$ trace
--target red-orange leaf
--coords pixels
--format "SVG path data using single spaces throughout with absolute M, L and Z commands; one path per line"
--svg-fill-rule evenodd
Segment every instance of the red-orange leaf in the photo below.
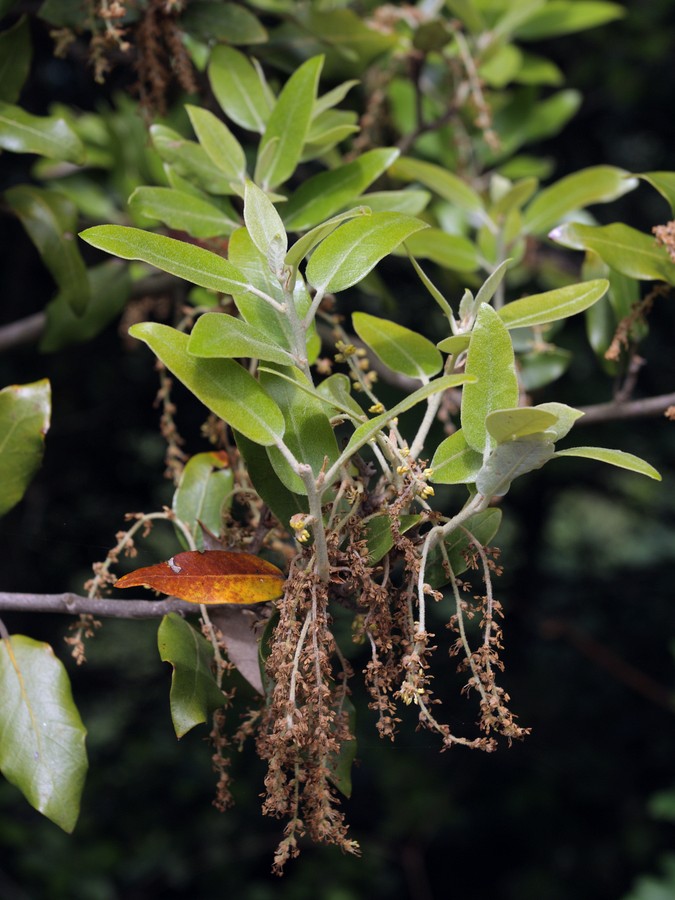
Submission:
M 251 554 L 218 550 L 181 552 L 166 562 L 137 569 L 116 581 L 115 587 L 126 588 L 136 586 L 145 586 L 195 604 L 250 604 L 264 602 L 280 597 L 283 592 L 284 575 L 276 566 Z

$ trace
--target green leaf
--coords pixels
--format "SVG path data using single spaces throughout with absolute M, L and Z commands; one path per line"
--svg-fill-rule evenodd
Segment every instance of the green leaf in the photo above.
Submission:
M 555 457 L 578 457 L 596 460 L 646 476 L 658 481 L 662 480 L 659 472 L 644 460 L 632 454 L 623 451 L 604 448 L 588 447 L 577 447 L 556 451 Z
M 597 0 L 550 0 L 544 7 L 537 11 L 515 30 L 514 36 L 521 40 L 538 40 L 576 32 L 599 26 L 624 16 L 626 12 L 623 6 L 615 3 Z
M 491 217 L 497 221 L 505 219 L 512 210 L 521 208 L 530 198 L 537 188 L 538 184 L 538 179 L 532 177 L 525 178 L 512 185 L 506 192 L 495 201 L 489 212 Z
M 319 290 L 337 292 L 357 283 L 365 277 L 379 261 L 415 232 L 427 227 L 425 223 L 417 219 L 400 214 L 382 212 L 366 217 L 351 220 L 329 235 L 315 250 L 307 266 L 306 275 L 309 282 Z
M 334 54 L 340 62 L 351 61 L 356 72 L 362 72 L 375 57 L 397 46 L 399 38 L 393 34 L 386 34 L 365 23 L 360 15 L 351 9 L 329 8 L 331 6 L 345 5 L 342 0 L 338 3 L 322 5 L 327 8 L 321 9 L 319 4 L 312 4 L 307 18 L 303 23 L 310 34 L 329 47 L 334 49 Z M 297 2 L 293 8 L 297 8 Z
M 138 187 L 131 195 L 128 202 L 131 213 L 157 222 L 161 222 L 174 229 L 186 232 L 194 237 L 207 238 L 231 234 L 234 229 L 240 226 L 239 222 L 227 216 L 217 207 L 210 203 L 183 191 L 164 187 Z
M 194 0 L 185 6 L 179 20 L 181 28 L 197 39 L 210 43 L 219 41 L 235 45 L 248 45 L 262 43 L 267 40 L 267 33 L 257 17 L 247 9 L 232 2 L 224 3 L 219 0 Z
M 384 364 L 394 371 L 419 380 L 436 375 L 443 367 L 443 357 L 433 344 L 421 335 L 392 321 L 373 316 L 362 312 L 355 312 L 352 316 L 353 327 L 360 338 L 376 355 Z
M 395 148 L 380 148 L 367 152 L 351 162 L 307 179 L 294 193 L 284 207 L 284 220 L 288 229 L 292 231 L 302 231 L 323 222 L 330 216 L 355 199 L 373 183 L 391 164 L 398 156 L 400 151 Z M 369 198 L 365 197 L 362 202 L 367 203 Z
M 336 106 L 343 100 L 352 88 L 359 84 L 359 80 L 353 79 L 341 83 L 326 93 L 316 99 L 313 111 L 313 119 L 319 117 L 323 112 Z
M 315 479 L 327 460 L 329 467 L 339 456 L 335 435 L 323 403 L 317 398 L 303 390 L 298 385 L 309 386 L 306 377 L 296 367 L 287 370 L 293 381 L 278 377 L 271 372 L 261 371 L 260 375 L 261 383 L 283 412 L 285 423 L 285 443 L 299 462 L 310 467 Z M 289 490 L 302 495 L 306 494 L 306 488 L 303 481 L 291 468 L 286 459 L 276 447 L 269 447 L 268 453 L 272 466 L 282 482 Z
M 471 336 L 467 333 L 463 333 L 461 334 L 453 335 L 440 341 L 437 345 L 438 349 L 449 354 L 449 355 L 456 356 L 468 348 Z
M 523 53 L 521 67 L 515 79 L 517 83 L 526 85 L 545 86 L 557 87 L 564 83 L 565 78 L 559 67 L 551 61 L 537 55 L 529 53 Z
M 312 116 L 319 77 L 323 63 L 323 56 L 318 56 L 307 61 L 294 72 L 282 90 L 268 119 L 258 152 L 258 163 L 256 167 L 255 180 L 265 188 L 273 188 L 287 180 L 293 173 L 300 159 Z
M 278 276 L 282 275 L 285 254 L 288 248 L 288 241 L 284 225 L 279 214 L 273 204 L 264 192 L 250 180 L 246 182 L 244 200 L 244 220 L 251 239 L 259 251 L 267 259 L 271 271 Z
M 470 517 L 461 527 L 454 530 L 444 541 L 449 563 L 455 576 L 461 575 L 468 567 L 466 556 L 473 546 L 471 535 L 483 546 L 489 545 L 499 529 L 502 516 L 501 509 L 491 508 L 480 512 Z M 443 566 L 443 558 L 439 547 L 435 547 L 429 552 L 425 574 L 425 581 L 434 588 L 441 587 L 449 582 L 449 578 Z
M 367 522 L 365 528 L 365 538 L 368 550 L 368 565 L 374 566 L 394 547 L 394 541 L 391 517 L 387 514 L 373 516 Z M 422 515 L 401 515 L 397 521 L 398 530 L 402 535 L 422 520 Z
M 13 26 L 0 34 L 0 100 L 9 103 L 16 103 L 30 70 L 32 51 L 30 35 L 30 30 L 26 16 L 22 16 Z
M 486 417 L 486 428 L 490 435 L 498 445 L 506 442 L 549 430 L 557 424 L 557 417 L 552 411 L 542 409 L 538 407 L 518 407 L 511 409 L 495 410 Z
M 483 202 L 475 190 L 451 172 L 435 164 L 407 157 L 402 157 L 397 160 L 390 169 L 390 175 L 401 180 L 418 182 L 432 190 L 439 196 L 468 213 L 475 214 L 481 214 L 485 212 Z
M 124 259 L 140 260 L 200 286 L 228 294 L 247 290 L 246 278 L 227 260 L 201 247 L 161 235 L 126 226 L 105 225 L 89 228 L 79 234 L 82 239 L 93 246 Z
M 638 178 L 648 182 L 666 199 L 670 206 L 671 210 L 671 214 L 675 216 L 675 172 L 663 171 L 653 171 L 637 175 Z
M 419 215 L 428 205 L 431 199 L 431 193 L 425 190 L 407 188 L 400 190 L 391 190 L 370 192 L 361 196 L 361 201 L 369 207 L 372 212 L 396 212 L 414 216 Z
M 187 104 L 186 108 L 193 128 L 201 145 L 210 159 L 225 175 L 232 182 L 243 185 L 246 175 L 246 160 L 244 152 L 239 142 L 225 124 L 208 110 L 193 106 Z
M 280 304 L 285 304 L 287 298 L 279 279 L 271 273 L 268 261 L 254 244 L 247 229 L 240 229 L 231 236 L 229 243 L 229 258 L 244 274 L 246 280 Z M 294 346 L 288 316 L 273 307 L 262 299 L 247 292 L 233 292 L 233 296 L 238 309 L 243 318 L 260 332 L 269 343 L 289 351 Z M 303 317 L 311 302 L 303 280 L 298 275 L 293 288 L 293 298 L 299 317 Z
M 364 411 L 352 395 L 351 390 L 352 384 L 348 376 L 341 373 L 336 373 L 322 380 L 317 386 L 317 393 L 335 409 L 345 413 L 354 421 L 360 423 L 366 418 Z
M 163 617 L 158 630 L 158 647 L 161 660 L 170 663 L 173 668 L 170 693 L 170 710 L 176 736 L 180 739 L 195 726 L 209 721 L 212 713 L 224 705 L 224 695 L 217 685 L 212 671 L 213 651 L 211 644 L 178 614 L 172 613 Z
M 463 272 L 475 272 L 480 266 L 477 248 L 474 243 L 462 236 L 449 234 L 437 228 L 430 228 L 412 235 L 406 241 L 406 246 L 412 255 L 419 259 L 428 259 L 445 268 Z
M 572 428 L 574 424 L 584 413 L 568 405 L 552 401 L 538 404 L 534 409 L 551 413 L 556 417 L 556 423 L 548 426 L 545 430 L 546 434 L 550 434 L 553 441 L 558 441 L 567 435 Z
M 485 418 L 493 411 L 516 406 L 519 394 L 513 347 L 506 327 L 496 312 L 487 304 L 482 304 L 478 312 L 467 354 L 466 374 L 475 377 L 475 381 L 466 385 L 462 393 L 461 414 L 462 429 L 468 445 L 478 452 L 483 452 L 489 441 Z
M 518 355 L 519 377 L 523 389 L 527 391 L 537 390 L 549 384 L 559 378 L 568 368 L 572 359 L 571 351 L 550 345 L 546 345 L 540 349 L 532 349 Z
M 502 496 L 507 493 L 513 480 L 526 473 L 542 467 L 554 454 L 554 446 L 552 440 L 546 440 L 540 435 L 533 435 L 527 438 L 518 439 L 499 444 L 492 452 L 476 479 L 476 490 L 485 497 Z
M 240 365 L 231 359 L 201 359 L 190 355 L 188 351 L 188 336 L 168 326 L 157 323 L 140 323 L 131 327 L 129 332 L 132 336 L 144 341 L 169 370 L 209 409 L 252 440 L 264 446 L 276 443 L 284 433 L 284 417 L 278 406 L 265 392 L 257 381 Z
M 370 210 L 366 207 L 357 207 L 335 216 L 312 229 L 295 242 L 286 255 L 285 264 L 291 267 L 297 267 L 304 257 L 308 255 L 314 247 L 335 230 L 342 223 L 356 217 L 364 215 L 370 215 Z
M 501 262 L 491 273 L 483 283 L 479 289 L 474 301 L 477 308 L 483 303 L 490 303 L 500 286 L 512 261 L 511 259 L 506 259 Z
M 354 432 L 341 456 L 339 461 L 341 465 L 350 459 L 352 455 L 377 435 L 394 418 L 436 393 L 465 384 L 473 383 L 474 377 L 466 374 L 442 376 L 428 383 L 410 394 L 388 411 L 369 420 L 358 427 Z
M 0 641 L 0 735 L 0 769 L 9 782 L 18 787 L 32 806 L 65 831 L 71 833 L 77 821 L 87 767 L 85 744 L 86 731 L 73 700 L 69 678 L 63 665 L 55 656 L 50 646 L 20 634 Z
M 273 104 L 270 99 L 261 76 L 247 56 L 230 47 L 220 46 L 213 49 L 208 70 L 208 74 L 212 89 L 219 104 L 228 117 L 243 128 L 263 134 Z
M 507 304 L 499 310 L 499 316 L 508 329 L 545 324 L 569 317 L 583 311 L 599 300 L 608 291 L 609 283 L 606 279 L 598 279 L 578 284 L 570 285 L 540 294 L 530 296 Z
M 201 358 L 232 358 L 243 357 L 262 360 L 288 366 L 294 365 L 294 359 L 290 353 L 270 343 L 263 333 L 245 321 L 226 314 L 215 313 L 206 313 L 199 317 L 190 336 L 187 347 L 190 354 Z
M 7 512 L 20 501 L 42 461 L 44 449 L 44 438 L 49 428 L 51 412 L 51 388 L 47 378 L 33 383 L 22 385 L 12 385 L 0 390 L 0 517 Z
M 81 140 L 64 119 L 52 116 L 40 117 L 32 115 L 21 108 L 4 102 L 0 102 L 0 148 L 17 153 L 36 154 L 81 165 L 85 160 L 85 149 Z
M 234 435 L 237 447 L 245 462 L 247 472 L 256 491 L 260 497 L 276 517 L 284 528 L 290 529 L 289 523 L 292 516 L 298 513 L 306 513 L 308 509 L 307 498 L 287 489 L 273 468 L 266 450 L 257 443 L 251 441 L 235 430 Z
M 581 170 L 563 178 L 551 186 L 541 191 L 528 206 L 524 215 L 524 227 L 529 234 L 543 235 L 570 213 L 597 203 L 603 203 L 615 200 L 637 187 L 638 181 L 623 169 L 611 166 L 597 166 Z
M 430 464 L 433 474 L 428 479 L 434 483 L 445 484 L 474 483 L 482 465 L 482 455 L 468 445 L 462 429 L 458 430 L 443 440 L 436 450 Z
M 128 267 L 117 260 L 109 260 L 87 270 L 90 294 L 90 301 L 82 315 L 75 315 L 69 301 L 68 292 L 61 291 L 46 307 L 46 324 L 39 346 L 40 352 L 47 353 L 55 352 L 68 346 L 89 341 L 97 335 L 122 312 L 130 295 L 132 283 Z
M 622 223 L 614 223 L 609 225 L 596 227 L 577 224 L 564 225 L 554 230 L 550 236 L 555 241 L 571 248 L 591 250 L 598 254 L 604 262 L 620 273 L 639 280 L 661 280 L 675 285 L 675 264 L 670 258 L 666 249 L 658 244 L 653 236 L 645 234 Z
M 44 262 L 75 314 L 80 315 L 85 311 L 90 298 L 90 292 L 87 271 L 79 251 L 75 237 L 77 225 L 77 211 L 72 202 L 59 192 L 23 184 L 9 189 L 4 195 L 8 204 L 20 219 L 30 238 L 38 250 Z
M 357 743 L 356 738 L 341 742 L 338 752 L 330 754 L 327 763 L 329 779 L 344 797 L 350 798 L 352 793 L 352 781 L 351 772 L 357 749 Z M 342 713 L 347 715 L 349 731 L 353 736 L 355 730 L 356 710 L 350 699 L 345 694 L 339 702 L 339 709 Z
M 198 550 L 205 549 L 201 525 L 205 526 L 212 534 L 218 536 L 222 534 L 223 524 L 223 512 L 231 508 L 234 479 L 227 455 L 223 450 L 195 454 L 188 461 L 183 471 L 172 501 L 172 508 L 177 517 L 189 528 Z M 178 530 L 179 539 L 182 533 Z
M 179 133 L 163 125 L 153 125 L 150 129 L 153 145 L 160 157 L 167 163 L 181 176 L 194 182 L 207 193 L 219 195 L 230 195 L 236 192 L 231 182 L 232 180 L 211 158 L 201 145 L 185 138 Z

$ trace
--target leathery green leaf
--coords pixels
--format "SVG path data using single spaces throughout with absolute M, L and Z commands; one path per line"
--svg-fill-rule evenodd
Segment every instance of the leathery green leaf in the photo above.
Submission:
M 596 460 L 646 476 L 658 481 L 662 480 L 660 473 L 651 465 L 635 455 L 619 450 L 583 446 L 556 451 L 555 457 L 578 457 Z
M 0 100 L 10 103 L 14 103 L 18 100 L 21 90 L 30 70 L 32 52 L 29 23 L 25 14 L 10 28 L 0 33 Z
M 486 418 L 486 427 L 488 432 L 497 444 L 545 431 L 555 426 L 557 422 L 557 416 L 550 411 L 535 407 L 517 407 L 512 409 L 507 409 L 492 411 Z
M 0 640 L 0 692 L 2 699 L 0 706 L 0 769 L 7 780 L 19 788 L 32 806 L 68 833 L 72 832 L 77 821 L 87 767 L 85 744 L 86 731 L 74 702 L 67 672 L 49 645 L 21 635 Z
M 484 213 L 484 206 L 482 200 L 475 190 L 454 174 L 436 164 L 406 157 L 397 159 L 389 171 L 393 177 L 408 181 L 416 181 L 429 188 L 444 199 L 468 213 Z
M 556 418 L 556 422 L 545 429 L 546 433 L 551 435 L 552 440 L 556 441 L 566 436 L 572 428 L 575 422 L 585 414 L 583 412 L 567 405 L 553 401 L 537 405 L 534 409 L 552 413 Z
M 336 229 L 342 223 L 357 216 L 370 215 L 371 211 L 366 207 L 356 207 L 333 217 L 312 229 L 295 242 L 286 255 L 285 262 L 287 266 L 297 267 L 304 257 L 309 254 L 312 249 Z
M 464 374 L 442 376 L 428 383 L 407 396 L 390 410 L 371 419 L 359 426 L 352 435 L 338 462 L 342 465 L 349 460 L 351 456 L 372 439 L 382 430 L 387 427 L 387 423 L 398 416 L 434 394 L 442 391 L 475 381 L 475 376 Z
M 176 735 L 179 739 L 197 725 L 207 722 L 213 712 L 224 705 L 224 695 L 217 685 L 212 671 L 213 651 L 211 644 L 179 615 L 172 613 L 163 617 L 158 630 L 158 648 L 162 661 L 170 663 L 173 668 L 170 693 L 170 711 Z
M 522 40 L 538 40 L 584 30 L 601 25 L 624 16 L 626 11 L 622 5 L 602 0 L 551 0 L 531 16 L 515 30 L 515 37 Z
M 232 358 L 243 357 L 262 360 L 288 366 L 294 364 L 293 356 L 285 350 L 269 342 L 264 334 L 247 322 L 224 313 L 204 313 L 196 322 L 189 339 L 188 352 L 195 356 L 207 358 Z
M 327 761 L 328 777 L 337 789 L 347 798 L 351 797 L 352 791 L 352 779 L 351 772 L 357 749 L 357 740 L 353 738 L 342 742 L 338 752 L 330 755 Z M 338 704 L 338 711 L 347 716 L 349 731 L 352 736 L 355 732 L 356 709 L 350 699 L 345 695 Z
M 540 294 L 533 295 L 508 303 L 499 310 L 499 317 L 508 329 L 545 324 L 572 316 L 587 309 L 600 299 L 608 291 L 609 283 L 606 279 L 597 279 L 579 284 L 570 285 Z
M 259 73 L 247 56 L 231 47 L 217 46 L 212 51 L 208 74 L 212 89 L 222 109 L 230 119 L 242 127 L 259 133 L 263 132 L 273 104 Z
M 541 191 L 529 204 L 524 215 L 524 227 L 528 233 L 539 235 L 546 234 L 552 226 L 557 225 L 565 215 L 575 210 L 584 208 L 592 204 L 608 202 L 617 199 L 637 186 L 637 179 L 621 168 L 610 166 L 596 166 L 581 170 L 563 178 L 551 186 Z
M 473 545 L 472 537 L 482 546 L 487 546 L 495 536 L 501 523 L 502 514 L 500 509 L 492 508 L 479 512 L 472 516 L 461 526 L 453 531 L 444 541 L 446 553 L 453 573 L 456 577 L 462 574 L 468 568 L 467 557 Z M 434 547 L 429 554 L 425 571 L 425 581 L 434 588 L 440 588 L 451 580 L 445 569 L 443 557 L 439 547 Z
M 652 171 L 635 176 L 648 182 L 666 199 L 670 206 L 671 210 L 671 214 L 675 216 L 675 172 L 665 171 Z
M 516 406 L 519 394 L 513 347 L 506 327 L 494 309 L 487 304 L 481 304 L 476 319 L 467 353 L 466 374 L 475 377 L 475 381 L 466 385 L 462 393 L 461 414 L 462 428 L 468 445 L 478 452 L 483 452 L 489 441 L 485 418 L 493 411 Z
M 87 269 L 90 291 L 90 299 L 83 314 L 78 316 L 72 311 L 67 292 L 60 292 L 46 307 L 46 324 L 39 346 L 40 352 L 49 353 L 57 351 L 70 345 L 90 341 L 121 313 L 127 301 L 132 288 L 132 282 L 128 267 L 116 259 L 109 259 L 102 263 Z
M 288 229 L 292 231 L 302 231 L 321 223 L 355 199 L 387 169 L 400 153 L 396 148 L 379 148 L 365 153 L 353 161 L 326 172 L 321 173 L 305 181 L 292 196 L 283 208 L 284 220 Z M 367 203 L 369 198 L 365 197 L 362 202 Z
M 411 235 L 427 227 L 425 223 L 415 218 L 397 213 L 382 212 L 349 221 L 330 234 L 315 250 L 307 266 L 306 275 L 308 281 L 319 290 L 336 292 L 347 288 L 359 282 L 372 270 L 377 263 Z
M 153 125 L 150 129 L 154 148 L 163 160 L 170 165 L 177 174 L 193 182 L 210 194 L 227 195 L 236 193 L 236 189 L 232 186 L 231 179 L 215 164 L 202 146 L 196 142 L 188 140 L 179 133 L 163 125 Z
M 223 3 L 218 0 L 199 0 L 185 6 L 180 17 L 181 28 L 189 34 L 207 43 L 222 41 L 229 44 L 246 45 L 261 43 L 267 41 L 267 32 L 260 22 L 258 17 L 244 7 L 234 3 Z
M 0 102 L 0 148 L 17 153 L 34 153 L 47 157 L 74 163 L 80 165 L 85 161 L 85 149 L 81 140 L 64 119 L 52 116 L 41 117 L 32 115 L 21 108 L 8 103 Z
M 226 451 L 213 451 L 195 454 L 188 461 L 182 473 L 172 501 L 172 508 L 177 517 L 189 528 L 198 550 L 205 549 L 201 525 L 205 526 L 213 535 L 219 536 L 222 532 L 223 520 L 223 512 L 231 507 L 234 478 Z M 179 539 L 182 533 L 178 530 Z
M 285 442 L 299 463 L 308 465 L 316 478 L 327 460 L 328 467 L 338 458 L 337 442 L 323 403 L 317 398 L 303 390 L 298 385 L 308 385 L 307 378 L 296 368 L 290 368 L 283 372 L 292 378 L 293 382 L 266 371 L 260 373 L 261 383 L 283 411 L 285 419 Z M 282 482 L 290 490 L 299 494 L 306 494 L 306 488 L 303 481 L 293 470 L 277 448 L 269 447 L 268 453 L 272 466 Z
M 554 446 L 552 440 L 546 440 L 542 434 L 534 434 L 529 436 L 499 444 L 492 452 L 476 478 L 476 488 L 479 493 L 487 497 L 502 496 L 507 493 L 513 480 L 520 476 L 543 466 L 554 454 Z
M 312 116 L 320 72 L 323 64 L 323 56 L 318 56 L 307 61 L 295 71 L 283 88 L 268 119 L 259 149 L 255 176 L 255 180 L 265 188 L 273 188 L 287 180 L 293 173 L 300 159 Z
M 152 220 L 166 224 L 171 228 L 187 232 L 194 237 L 205 238 L 231 234 L 234 229 L 240 226 L 239 222 L 227 216 L 216 206 L 191 194 L 173 188 L 161 187 L 140 187 L 135 189 L 128 201 L 131 212 Z
M 640 232 L 633 228 L 622 223 L 614 223 L 609 225 L 596 227 L 577 224 L 566 224 L 551 232 L 550 237 L 557 242 L 572 248 L 592 250 L 608 265 L 622 274 L 641 280 L 662 280 L 675 285 L 675 264 L 671 259 L 665 247 L 659 245 L 653 236 Z
M 437 374 L 443 366 L 443 357 L 434 344 L 419 334 L 394 322 L 361 312 L 355 312 L 352 316 L 353 326 L 357 334 L 385 365 L 395 371 L 413 378 L 423 379 Z
M 129 332 L 132 336 L 144 341 L 169 370 L 209 409 L 247 437 L 264 446 L 276 443 L 283 435 L 285 426 L 282 412 L 274 401 L 246 369 L 231 359 L 201 359 L 191 355 L 188 350 L 189 336 L 168 326 L 157 323 L 140 323 L 131 327 Z
M 246 172 L 246 160 L 244 152 L 239 142 L 225 124 L 208 110 L 193 106 L 187 104 L 186 108 L 193 128 L 201 145 L 213 163 L 220 168 L 231 181 L 243 184 Z
M 0 391 L 0 516 L 7 512 L 20 501 L 41 463 L 44 451 L 44 439 L 50 425 L 51 407 L 51 392 L 49 380 L 44 379 L 31 384 L 8 386 Z
M 284 225 L 279 214 L 268 196 L 250 180 L 246 182 L 244 198 L 244 220 L 251 239 L 259 251 L 267 258 L 273 272 L 280 273 L 288 246 L 288 242 Z
M 77 211 L 73 203 L 59 192 L 23 184 L 7 190 L 4 195 L 8 204 L 20 219 L 28 234 L 60 289 L 61 296 L 66 299 L 75 315 L 83 315 L 90 298 L 89 282 L 85 265 L 79 252 L 75 235 L 77 224 Z
M 277 518 L 283 527 L 289 529 L 289 523 L 292 516 L 298 513 L 306 513 L 308 509 L 307 498 L 291 491 L 286 488 L 273 468 L 265 448 L 247 438 L 235 430 L 234 435 L 237 447 L 245 462 L 247 471 L 250 477 L 256 492 Z
M 418 259 L 428 259 L 445 268 L 456 271 L 473 272 L 479 268 L 479 259 L 477 247 L 468 239 L 461 236 L 448 234 L 437 228 L 429 228 L 412 236 L 406 240 L 406 248 Z
M 365 538 L 368 550 L 368 565 L 375 565 L 394 547 L 394 539 L 392 529 L 392 521 L 389 515 L 383 514 L 374 516 L 367 521 L 365 528 Z M 422 520 L 422 516 L 414 514 L 398 516 L 397 528 L 402 535 Z
M 126 226 L 104 225 L 90 228 L 80 233 L 80 237 L 93 246 L 122 258 L 142 261 L 200 286 L 228 294 L 247 290 L 248 286 L 245 277 L 229 262 L 216 254 L 197 246 L 158 234 Z
M 433 473 L 428 479 L 434 483 L 445 484 L 474 483 L 482 465 L 482 455 L 468 445 L 462 429 L 458 430 L 443 440 L 436 450 L 430 464 Z

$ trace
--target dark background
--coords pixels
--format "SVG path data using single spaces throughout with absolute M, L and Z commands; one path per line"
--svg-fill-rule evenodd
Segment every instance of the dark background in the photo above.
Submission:
M 156 623 L 107 622 L 88 648 L 88 666 L 75 670 L 62 640 L 67 624 L 62 618 L 2 615 L 10 631 L 52 641 L 71 671 L 76 699 L 89 732 L 90 768 L 79 825 L 68 837 L 26 805 L 14 787 L 0 781 L 0 899 L 98 900 L 211 897 L 427 900 L 444 897 L 508 900 L 613 900 L 627 897 L 641 875 L 659 872 L 675 836 L 673 824 L 655 815 L 654 795 L 675 797 L 673 691 L 675 496 L 671 462 L 675 441 L 673 426 L 661 418 L 586 428 L 582 443 L 619 447 L 644 456 L 665 475 L 661 484 L 579 460 L 560 461 L 516 484 L 505 501 L 506 525 L 500 537 L 506 571 L 498 587 L 506 612 L 505 683 L 521 723 L 534 729 L 527 741 L 490 755 L 455 750 L 441 754 L 433 735 L 415 732 L 412 712 L 394 745 L 377 740 L 371 715 L 360 711 L 353 799 L 343 804 L 364 858 L 345 858 L 336 850 L 307 846 L 282 881 L 268 874 L 281 825 L 259 815 L 263 768 L 250 749 L 233 758 L 237 806 L 223 815 L 211 807 L 214 785 L 204 728 L 176 743 L 168 711 L 169 670 L 156 654 Z M 0 359 L 0 385 L 51 378 L 55 407 L 44 464 L 23 502 L 0 522 L 2 591 L 81 591 L 93 561 L 104 557 L 127 511 L 156 509 L 171 501 L 172 486 L 162 477 L 164 448 L 153 403 L 158 381 L 146 349 L 129 350 L 113 326 L 91 343 L 41 357 L 31 348 L 16 348 Z M 579 114 L 559 137 L 534 149 L 557 160 L 556 177 L 589 165 L 611 163 L 635 171 L 673 168 L 672 66 L 675 22 L 672 3 L 629 4 L 625 21 L 542 46 L 586 98 Z M 53 289 L 34 249 L 14 220 L 0 215 L 0 251 L 4 283 L 0 324 L 42 309 Z M 35 112 L 55 98 L 87 108 L 98 99 L 72 64 L 53 61 L 45 34 L 37 34 L 38 50 L 28 94 Z M 655 307 L 637 394 L 649 395 L 673 390 L 673 297 Z M 555 398 L 578 404 L 609 398 L 609 386 L 577 331 L 568 338 L 584 362 L 555 389 Z M 645 186 L 597 214 L 605 221 L 620 219 L 646 230 L 667 218 L 667 207 Z M 454 664 L 438 656 L 435 686 L 452 727 L 474 722 L 474 706 L 458 695 Z M 208 449 L 178 389 L 179 421 L 190 453 Z M 26 178 L 22 160 L 3 155 L 3 187 Z M 170 532 L 157 532 L 152 553 L 175 550 Z M 634 893 L 630 900 L 664 900 L 675 895 L 675 882 L 661 894 Z

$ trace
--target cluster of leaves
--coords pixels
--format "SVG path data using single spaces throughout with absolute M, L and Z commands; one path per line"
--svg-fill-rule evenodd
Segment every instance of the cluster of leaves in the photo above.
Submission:
M 461 3 L 373 7 L 364 22 L 348 4 L 326 11 L 321 3 L 252 3 L 275 21 L 271 39 L 250 9 L 202 0 L 169 11 L 188 34 L 191 57 L 205 72 L 205 102 L 187 104 L 150 129 L 152 148 L 143 150 L 132 105 L 95 115 L 63 110 L 38 118 L 15 104 L 28 69 L 28 24 L 23 19 L 0 35 L 0 46 L 18 48 L 0 109 L 0 147 L 42 156 L 34 175 L 50 185 L 18 185 L 4 197 L 38 249 L 59 290 L 47 309 L 42 349 L 49 352 L 95 336 L 134 295 L 143 297 L 155 268 L 191 286 L 180 325 L 138 321 L 130 330 L 229 430 L 213 428 L 223 448 L 191 457 L 177 486 L 171 518 L 184 549 L 218 553 L 216 570 L 194 572 L 194 557 L 174 557 L 156 573 L 143 570 L 120 586 L 145 583 L 201 604 L 207 639 L 175 615 L 160 625 L 160 655 L 174 665 L 171 710 L 179 737 L 224 705 L 222 648 L 263 699 L 247 726 L 268 766 L 264 811 L 288 821 L 274 866 L 297 854 L 302 833 L 356 852 L 338 808 L 336 790 L 349 795 L 354 744 L 348 649 L 337 645 L 330 622 L 337 605 L 351 612 L 355 638 L 372 650 L 364 675 L 381 736 L 394 737 L 402 706 L 415 706 L 421 726 L 438 732 L 443 744 L 495 749 L 495 736 L 523 737 L 500 684 L 501 608 L 493 592 L 500 510 L 494 505 L 516 478 L 566 456 L 586 457 L 658 479 L 651 465 L 623 451 L 583 446 L 559 448 L 582 413 L 555 400 L 531 405 L 529 393 L 553 383 L 573 360 L 550 340 L 568 317 L 585 313 L 591 344 L 611 374 L 624 376 L 646 328 L 640 282 L 675 283 L 672 239 L 662 231 L 661 242 L 624 224 L 597 226 L 587 207 L 617 199 L 645 180 L 675 206 L 675 173 L 635 174 L 603 164 L 540 187 L 547 164 L 519 153 L 523 145 L 559 130 L 579 104 L 574 91 L 540 94 L 563 79 L 553 64 L 522 49 L 520 44 L 601 24 L 621 14 L 616 4 L 598 2 Z M 53 656 L 45 646 L 3 633 L 0 681 L 16 698 L 2 713 L 10 729 L 0 767 L 36 807 L 68 830 L 74 826 L 84 770 L 83 728 Z M 17 503 L 38 464 L 48 420 L 47 384 L 3 390 L 0 418 L 12 435 L 0 448 L 0 512 Z M 446 618 L 469 690 L 478 695 L 479 728 L 472 736 L 455 735 L 436 713 L 431 681 L 433 649 L 426 608 L 430 600 L 449 606 Z M 335 296 L 347 291 L 384 313 L 404 266 L 437 306 L 420 332 L 360 308 L 346 324 Z M 244 554 L 235 565 L 222 547 L 256 553 L 264 546 L 287 561 L 289 574 L 274 616 L 254 630 L 244 609 L 207 611 L 204 604 L 261 603 L 279 595 L 279 577 Z M 89 594 L 114 581 L 109 568 L 149 516 L 123 534 L 112 556 L 97 569 Z M 87 269 L 74 235 L 81 221 L 98 223 L 80 233 L 85 243 L 120 258 Z M 460 485 L 450 510 L 434 507 L 434 485 Z M 554 245 L 584 251 L 583 278 Z M 358 82 L 361 77 L 368 96 L 356 111 L 343 108 Z M 68 27 L 92 27 L 91 21 L 59 22 L 53 0 L 47 20 Z M 130 15 L 145 24 L 158 9 L 151 3 Z M 217 716 L 211 737 L 223 749 L 222 717 Z M 229 804 L 222 760 L 219 804 Z M 389 404 L 389 382 L 403 389 L 403 398 Z M 254 45 L 265 65 L 233 45 Z M 439 439 L 434 422 L 446 420 L 450 434 Z M 147 36 L 138 38 L 138 54 L 149 53 Z M 62 723 L 46 713 L 47 707 L 64 711 Z M 291 60 L 299 64 L 278 84 Z M 186 595 L 174 587 L 190 578 Z

